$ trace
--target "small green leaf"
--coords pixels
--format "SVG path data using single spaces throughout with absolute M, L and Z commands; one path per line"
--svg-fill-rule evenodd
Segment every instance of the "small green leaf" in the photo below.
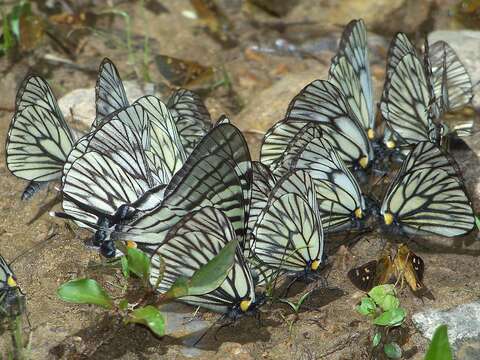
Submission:
M 361 301 L 360 305 L 357 306 L 357 312 L 360 314 L 365 316 L 374 314 L 376 309 L 376 305 L 372 298 L 367 297 L 363 297 Z
M 128 260 L 126 256 L 123 256 L 119 259 L 121 259 L 121 265 L 122 273 L 125 279 L 129 279 L 130 275 L 129 267 L 128 264 Z
M 119 309 L 123 311 L 127 310 L 129 304 L 128 301 L 129 300 L 123 299 L 119 302 L 118 308 L 119 306 Z
M 98 305 L 105 308 L 110 309 L 113 307 L 113 302 L 110 297 L 100 285 L 94 279 L 75 279 L 67 282 L 61 285 L 57 290 L 58 295 L 63 301 L 81 304 L 89 304 Z
M 476 215 L 475 218 L 475 223 L 478 230 L 480 230 L 480 216 Z
M 425 360 L 453 360 L 452 351 L 448 339 L 447 325 L 440 325 L 435 331 L 425 357 Z
M 380 308 L 384 311 L 387 311 L 398 308 L 400 303 L 398 298 L 395 296 L 387 293 L 379 303 L 377 303 Z
M 155 307 L 149 304 L 148 306 L 136 309 L 130 314 L 127 323 L 137 323 L 142 324 L 146 326 L 156 335 L 160 337 L 165 334 L 165 319 L 162 313 Z
M 138 249 L 134 248 L 128 248 L 127 253 L 128 267 L 129 271 L 133 273 L 140 278 L 146 282 L 149 278 L 150 270 L 150 261 L 148 257 L 145 253 Z
M 375 325 L 386 326 L 397 326 L 402 324 L 404 320 L 406 315 L 406 311 L 402 308 L 397 308 L 384 312 L 376 318 L 373 322 Z
M 373 347 L 379 346 L 377 345 L 380 343 L 381 339 L 381 333 L 378 332 L 374 335 L 372 343 Z
M 234 240 L 229 242 L 220 250 L 218 254 L 195 272 L 188 283 L 188 295 L 202 295 L 210 292 L 218 288 L 225 280 L 234 263 L 235 255 L 238 243 L 238 241 Z
M 296 309 L 296 304 L 292 302 L 287 299 L 282 299 L 284 298 L 278 300 L 283 303 L 288 304 L 295 313 L 297 312 Z
M 369 291 L 368 295 L 374 300 L 377 305 L 379 305 L 383 303 L 384 299 L 387 295 L 391 295 L 395 296 L 394 285 L 392 284 L 383 284 L 385 285 L 380 285 L 376 286 Z
M 312 292 L 314 290 L 311 290 L 309 291 L 303 295 L 302 296 L 299 300 L 297 304 L 297 310 L 296 312 L 298 312 L 298 310 L 299 310 L 301 306 Z
M 174 299 L 186 296 L 188 295 L 188 279 L 184 277 L 180 277 L 175 280 L 175 281 L 167 292 L 166 291 L 165 297 L 169 299 Z
M 399 345 L 395 343 L 384 344 L 384 352 L 387 357 L 391 359 L 400 359 L 402 355 L 402 351 Z

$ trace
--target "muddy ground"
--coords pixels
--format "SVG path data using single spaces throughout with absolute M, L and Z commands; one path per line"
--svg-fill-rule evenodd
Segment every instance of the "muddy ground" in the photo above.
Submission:
M 329 259 L 328 284 L 318 284 L 294 323 L 289 325 L 296 318 L 285 304 L 276 304 L 262 308 L 261 324 L 254 318 L 246 318 L 217 332 L 211 331 L 194 350 L 185 348 L 181 334 L 157 338 L 141 326 L 123 325 L 103 311 L 93 307 L 68 304 L 59 300 L 55 292 L 58 286 L 68 280 L 86 276 L 95 278 L 114 293 L 120 282 L 120 270 L 94 267 L 102 261 L 99 255 L 84 246 L 88 233 L 72 231 L 63 221 L 48 216 L 48 210 L 60 208 L 58 204 L 54 205 L 57 193 L 53 186 L 27 203 L 19 200 L 26 183 L 11 175 L 6 167 L 2 145 L 0 159 L 0 252 L 9 261 L 18 257 L 12 265 L 27 300 L 27 309 L 31 330 L 30 346 L 32 359 L 180 359 L 192 357 L 210 359 L 367 359 L 373 329 L 366 320 L 355 312 L 355 306 L 363 295 L 345 277 L 350 268 L 375 258 L 387 240 L 375 232 L 365 236 L 347 251 L 334 251 Z M 236 27 L 235 37 L 240 45 L 227 50 L 206 33 L 200 22 L 188 18 L 192 8 L 187 0 L 165 5 L 169 12 L 154 13 L 148 10 L 142 13 L 139 2 L 117 5 L 131 15 L 136 63 L 128 63 L 129 53 L 124 47 L 114 47 L 102 36 L 89 34 L 73 63 L 96 67 L 104 56 L 108 56 L 117 64 L 124 79 L 138 79 L 138 64 L 143 55 L 142 40 L 146 30 L 150 35 L 150 55 L 161 53 L 214 66 L 217 74 L 227 72 L 229 85 L 218 86 L 205 95 L 206 102 L 214 118 L 225 112 L 246 132 L 254 158 L 258 157 L 258 145 L 262 134 L 285 110 L 289 99 L 281 91 L 293 94 L 312 80 L 326 75 L 329 59 L 333 54 L 341 27 L 334 22 L 298 31 L 301 44 L 314 39 L 318 45 L 313 56 L 279 53 L 271 54 L 252 51 L 248 46 L 271 43 L 277 38 L 292 34 L 292 30 L 277 30 L 281 22 L 302 21 L 312 3 L 303 0 L 284 18 L 276 18 L 261 12 L 246 13 L 240 1 L 220 2 Z M 480 295 L 480 268 L 478 264 L 480 246 L 475 233 L 464 238 L 448 240 L 438 238 L 422 239 L 387 239 L 398 242 L 407 242 L 413 251 L 424 259 L 426 265 L 425 282 L 435 296 L 435 300 L 417 299 L 407 288 L 400 291 L 400 301 L 409 314 L 431 308 L 443 309 L 478 299 Z M 46 51 L 38 50 L 17 58 L 13 63 L 5 57 L 0 60 L 5 74 L 2 83 L 2 109 L 13 107 L 16 88 L 27 72 L 38 69 Z M 51 65 L 46 74 L 59 98 L 72 89 L 94 86 L 95 74 L 67 66 Z M 455 151 L 475 205 L 479 202 L 477 189 L 479 142 L 471 140 L 471 150 Z M 407 321 L 405 343 L 402 347 L 406 353 L 405 358 L 422 359 L 427 342 L 415 329 L 411 322 Z M 376 36 L 372 70 L 376 88 L 381 90 L 386 49 L 389 39 Z M 437 8 L 455 3 L 439 1 L 431 3 L 428 14 L 418 21 L 418 26 L 433 30 L 436 25 L 449 23 Z M 169 84 L 159 74 L 152 59 L 149 66 L 151 80 L 163 97 L 169 93 Z M 4 144 L 12 112 L 2 111 L 0 115 L 0 143 Z M 307 289 L 305 284 L 297 284 L 290 294 L 295 299 Z M 112 31 L 120 32 L 124 27 L 123 19 L 113 19 Z M 4 333 L 0 342 L 0 354 L 4 353 L 8 336 Z M 251 17 L 269 26 L 254 26 L 245 20 Z M 195 310 L 185 306 L 183 310 L 187 318 Z M 211 320 L 217 316 L 204 312 L 199 316 Z M 283 96 L 278 96 L 278 83 L 289 89 L 280 89 Z M 331 238 L 329 248 L 335 247 Z

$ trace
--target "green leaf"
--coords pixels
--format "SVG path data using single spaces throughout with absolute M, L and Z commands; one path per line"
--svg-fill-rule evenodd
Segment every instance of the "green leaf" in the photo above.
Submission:
M 105 291 L 94 279 L 76 279 L 63 284 L 57 289 L 57 294 L 63 301 L 81 304 L 90 304 L 97 305 L 109 309 L 113 308 L 113 302 L 109 295 Z
M 234 260 L 238 241 L 234 240 L 227 243 L 219 252 L 219 253 L 206 264 L 196 271 L 191 278 L 188 285 L 188 295 L 202 295 L 210 292 L 218 288 L 225 280 L 234 263 Z
M 373 322 L 375 325 L 384 326 L 397 326 L 402 324 L 404 320 L 406 315 L 406 311 L 402 308 L 396 308 L 391 310 L 383 312 L 383 313 L 376 318 Z
M 391 343 L 384 345 L 384 352 L 387 357 L 391 359 L 400 359 L 402 355 L 402 351 L 399 345 L 395 343 Z
M 447 325 L 440 325 L 435 331 L 428 349 L 424 360 L 453 360 L 452 351 L 448 339 Z
M 480 216 L 476 215 L 475 218 L 475 223 L 478 230 L 480 230 Z
M 225 280 L 234 263 L 236 249 L 238 244 L 238 240 L 234 240 L 227 243 L 216 256 L 195 272 L 190 279 L 184 278 L 177 278 L 175 282 L 164 296 L 166 299 L 178 298 L 186 296 L 190 296 L 203 295 L 217 289 Z
M 297 313 L 298 311 L 299 310 L 301 306 L 312 292 L 314 290 L 311 290 L 309 291 L 303 295 L 302 296 L 299 300 L 297 304 Z
M 378 332 L 374 335 L 372 343 L 373 347 L 379 346 L 377 345 L 380 343 L 381 339 L 381 333 Z
M 387 311 L 398 308 L 400 303 L 399 299 L 395 296 L 387 293 L 379 303 L 377 303 L 380 308 L 384 311 Z
M 374 314 L 376 309 L 376 305 L 372 298 L 367 297 L 363 297 L 361 301 L 360 305 L 357 306 L 357 312 L 360 314 L 365 316 Z
M 128 248 L 127 253 L 128 266 L 129 272 L 131 272 L 146 282 L 149 278 L 150 270 L 150 261 L 148 257 L 145 253 L 138 249 L 134 248 Z
M 130 275 L 129 267 L 128 264 L 128 260 L 126 256 L 122 256 L 120 259 L 121 261 L 121 265 L 122 273 L 125 279 L 129 279 Z
M 156 335 L 160 337 L 165 334 L 165 319 L 162 313 L 155 307 L 151 305 L 136 309 L 130 314 L 127 323 L 137 323 L 142 324 L 146 326 Z
M 391 295 L 395 296 L 394 284 L 385 284 L 383 285 L 379 285 L 372 288 L 368 294 L 375 302 L 376 304 L 380 306 L 384 301 L 384 300 L 387 295 Z
M 166 291 L 165 297 L 172 299 L 180 298 L 188 295 L 188 279 L 184 277 L 180 277 L 175 280 L 175 281 L 167 292 Z

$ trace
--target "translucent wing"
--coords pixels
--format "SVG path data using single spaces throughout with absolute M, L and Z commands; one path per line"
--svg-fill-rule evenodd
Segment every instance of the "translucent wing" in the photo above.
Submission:
M 266 133 L 263 139 L 261 148 L 260 161 L 271 169 L 275 169 L 282 160 L 284 153 L 291 143 L 295 141 L 295 137 L 298 133 L 308 122 L 306 121 L 287 121 L 283 120 L 273 125 Z
M 98 127 L 102 120 L 113 112 L 120 110 L 129 105 L 129 104 L 123 84 L 117 69 L 111 60 L 105 57 L 100 66 L 95 90 L 96 94 L 96 117 L 92 125 L 92 129 Z
M 63 118 L 38 105 L 32 105 L 26 107 L 21 111 L 15 113 L 9 128 L 6 145 L 6 161 L 8 169 L 16 176 L 27 180 L 40 181 L 50 181 L 61 177 L 63 166 L 72 147 L 74 140 L 69 128 Z
M 270 193 L 274 187 L 276 182 L 276 178 L 271 172 L 268 167 L 261 163 L 262 162 L 254 161 L 252 163 L 253 175 L 252 192 L 250 212 L 249 216 L 248 225 L 248 229 L 252 230 L 256 222 L 258 216 L 267 203 L 268 198 Z
M 388 52 L 387 57 L 386 78 L 389 79 L 394 72 L 394 70 L 400 61 L 405 55 L 410 54 L 417 57 L 417 52 L 414 46 L 410 41 L 407 36 L 403 33 L 397 33 L 393 38 L 390 44 Z
M 191 277 L 193 273 L 204 265 L 217 254 L 230 241 L 235 241 L 235 232 L 227 217 L 220 211 L 211 207 L 205 207 L 187 215 L 175 226 L 169 232 L 164 241 L 152 258 L 151 284 L 156 284 L 159 275 L 160 259 L 165 262 L 165 271 L 157 289 L 161 292 L 166 292 L 178 277 Z M 250 270 L 246 264 L 240 247 L 237 247 L 234 265 L 228 274 L 226 279 L 219 288 L 205 295 L 184 297 L 180 300 L 190 304 L 203 307 L 216 312 L 228 313 L 235 308 L 239 308 L 242 301 L 255 302 L 254 286 Z
M 64 122 L 63 115 L 58 106 L 56 98 L 46 80 L 39 76 L 33 75 L 27 76 L 18 90 L 15 102 L 16 108 L 16 112 L 20 112 L 27 107 L 31 105 L 35 105 L 51 112 L 57 117 L 59 122 Z
M 362 126 L 349 107 L 340 91 L 332 84 L 328 81 L 316 80 L 305 87 L 290 103 L 286 118 L 286 121 L 314 121 L 319 123 L 332 145 L 347 163 L 349 166 L 365 168 L 373 157 L 373 150 L 369 140 Z
M 144 96 L 136 101 L 135 104 L 141 105 L 149 115 L 150 151 L 157 155 L 166 166 L 169 174 L 168 177 L 169 179 L 181 168 L 187 157 L 178 132 L 172 115 L 163 102 L 154 96 Z
M 353 227 L 363 216 L 366 210 L 366 204 L 358 182 L 334 149 L 326 139 L 322 138 L 315 124 L 309 124 L 299 133 L 295 141 L 286 152 L 282 163 L 278 170 L 281 175 L 290 170 L 297 169 L 307 171 L 314 180 L 316 189 L 319 209 L 324 227 L 327 232 L 340 230 Z
M 88 221 L 96 225 L 97 221 L 92 221 L 92 216 L 97 220 L 101 216 L 113 216 L 121 205 L 133 203 L 152 187 L 145 178 L 136 176 L 138 172 L 134 174 L 128 172 L 114 160 L 107 155 L 94 151 L 90 151 L 77 159 L 72 165 L 66 175 L 62 190 L 64 198 L 64 209 L 67 214 L 72 211 L 70 215 L 74 216 L 77 220 L 84 223 Z M 65 207 L 65 202 L 72 202 L 75 204 L 68 204 Z M 80 215 L 84 211 L 88 213 Z
M 417 57 L 411 54 L 407 54 L 400 61 L 395 68 L 390 78 L 385 85 L 380 106 L 383 117 L 392 131 L 405 144 L 415 144 L 420 141 L 427 141 L 435 138 L 435 126 L 432 120 L 432 115 L 430 111 L 431 97 L 429 87 L 422 63 Z
M 190 90 L 184 89 L 178 89 L 173 93 L 168 102 L 168 107 L 172 113 L 173 118 L 181 138 L 182 143 L 188 154 L 192 152 L 193 148 L 198 144 L 202 137 L 206 135 L 212 126 L 210 114 L 199 96 Z
M 365 130 L 369 132 L 373 131 L 375 124 L 375 117 L 372 86 L 368 55 L 367 36 L 365 25 L 363 20 L 352 20 L 346 27 L 342 36 L 337 54 L 333 59 L 329 72 L 329 81 L 333 83 L 337 88 L 341 90 L 353 111 Z M 371 139 L 375 135 L 371 133 Z
M 428 55 L 431 63 L 432 69 L 434 91 L 436 99 L 442 99 L 445 112 L 458 109 L 464 106 L 470 102 L 473 96 L 472 84 L 470 76 L 455 52 L 445 41 L 437 41 L 430 47 Z
M 253 231 L 254 239 L 253 251 L 256 257 L 264 264 L 271 268 L 295 272 L 316 270 L 322 260 L 323 248 L 323 230 L 317 203 L 314 184 L 310 176 L 304 171 L 298 170 L 282 177 L 272 191 L 267 204 L 260 214 Z
M 232 166 L 241 183 L 244 201 L 245 213 L 243 217 L 245 221 L 244 228 L 247 228 L 248 216 L 250 207 L 252 176 L 252 169 L 250 153 L 245 139 L 240 130 L 230 123 L 222 123 L 215 126 L 201 141 L 196 147 L 194 152 L 191 153 L 183 166 L 178 172 L 178 176 L 173 177 L 166 192 L 166 195 L 170 194 L 177 185 L 190 170 L 191 167 L 201 158 L 210 154 L 220 156 Z M 239 236 L 243 239 L 245 237 Z
M 239 239 L 243 239 L 245 232 L 245 211 L 242 184 L 234 169 L 226 159 L 220 156 L 211 154 L 202 158 L 192 165 L 187 162 L 189 171 L 181 174 L 177 172 L 165 191 L 165 198 L 159 207 L 150 211 L 140 212 L 139 216 L 132 221 L 117 226 L 115 236 L 120 239 L 129 239 L 143 243 L 158 244 L 162 242 L 170 228 L 176 224 L 188 213 L 206 206 L 211 206 L 222 210 L 229 219 Z
M 467 195 L 462 181 L 449 166 L 448 160 L 442 160 L 438 152 L 428 156 L 425 152 L 435 152 L 434 147 L 420 143 L 414 148 L 405 161 L 396 177 L 390 186 L 384 199 L 380 211 L 384 218 L 385 224 L 392 226 L 398 231 L 408 234 L 433 234 L 450 237 L 460 236 L 469 232 L 474 227 L 474 216 L 471 202 Z M 415 161 L 414 157 L 420 157 L 424 159 Z M 429 158 L 437 160 L 424 161 Z

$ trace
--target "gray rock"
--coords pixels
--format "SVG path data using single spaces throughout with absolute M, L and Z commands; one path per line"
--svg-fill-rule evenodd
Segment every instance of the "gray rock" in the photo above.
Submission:
M 415 325 L 427 339 L 431 339 L 435 330 L 439 325 L 446 324 L 448 327 L 448 334 L 450 342 L 457 353 L 457 359 L 480 359 L 480 301 L 471 303 L 463 304 L 453 308 L 445 310 L 436 310 L 434 309 L 414 314 L 412 318 Z
M 95 117 L 95 88 L 79 88 L 68 93 L 58 100 L 59 106 L 66 119 L 70 119 L 72 123 L 78 122 L 79 127 L 84 127 L 89 128 Z M 135 81 L 123 81 L 127 96 L 130 103 L 145 95 L 150 95 L 154 94 L 154 84 L 148 84 L 142 85 Z
M 442 30 L 438 30 L 429 34 L 428 38 L 430 43 L 440 40 L 444 40 L 455 50 L 463 64 L 464 64 L 469 72 L 474 85 L 480 82 L 480 63 L 478 60 L 480 57 L 480 31 L 462 30 L 452 31 Z M 473 103 L 476 108 L 480 107 L 480 90 L 478 86 L 474 88 L 475 97 Z

